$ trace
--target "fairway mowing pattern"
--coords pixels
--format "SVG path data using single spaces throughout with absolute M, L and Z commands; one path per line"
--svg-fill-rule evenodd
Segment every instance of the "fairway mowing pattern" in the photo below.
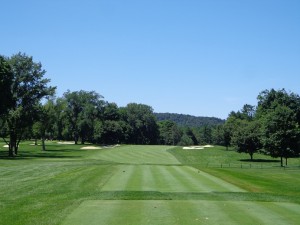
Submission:
M 201 224 L 212 225 L 218 224 L 219 225 L 251 225 L 255 224 L 264 225 L 294 225 L 299 224 L 300 218 L 300 206 L 292 203 L 239 202 L 231 201 L 165 201 L 155 200 L 141 201 L 129 200 L 125 201 L 119 200 L 96 200 L 92 201 L 84 201 L 74 212 L 69 215 L 63 223 L 63 225 L 147 225 L 180 225 L 184 224 L 191 225 L 197 225 Z M 280 215 L 276 212 L 282 212 Z
M 170 154 L 167 150 L 173 148 L 169 146 L 142 146 L 136 145 L 138 146 L 123 146 L 111 149 L 102 150 L 92 156 L 95 159 L 100 160 L 117 163 L 128 164 L 156 164 L 171 165 L 173 164 L 180 165 L 180 163 L 174 156 Z
M 107 180 L 99 186 L 99 195 L 83 202 L 64 220 L 63 225 L 177 225 L 197 225 L 201 224 L 210 225 L 251 225 L 255 224 L 264 225 L 298 225 L 300 208 L 299 204 L 275 202 L 262 202 L 260 198 L 256 201 L 251 199 L 245 190 L 203 171 L 182 164 L 172 155 L 167 151 L 171 147 L 161 146 L 121 146 L 123 147 L 98 151 L 90 157 L 96 160 L 105 161 L 111 165 L 113 171 Z M 191 198 L 192 194 L 203 199 Z
M 187 166 L 168 166 L 146 165 L 118 165 L 115 173 L 106 184 L 102 187 L 101 191 L 149 191 L 172 192 L 244 192 L 244 190 L 206 173 Z

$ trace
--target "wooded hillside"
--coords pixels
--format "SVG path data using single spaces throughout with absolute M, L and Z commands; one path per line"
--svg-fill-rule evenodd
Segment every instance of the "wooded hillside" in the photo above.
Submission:
M 197 127 L 201 127 L 207 125 L 219 125 L 224 124 L 225 120 L 220 119 L 215 117 L 198 117 L 189 115 L 172 113 L 154 113 L 158 121 L 162 121 L 167 120 L 175 122 L 178 126 Z

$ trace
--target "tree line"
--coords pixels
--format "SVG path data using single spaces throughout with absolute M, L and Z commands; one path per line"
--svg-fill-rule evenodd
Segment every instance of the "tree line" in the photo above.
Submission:
M 255 152 L 260 152 L 281 158 L 281 163 L 283 167 L 283 160 L 292 157 L 299 157 L 300 141 L 300 97 L 295 93 L 272 89 L 263 91 L 257 96 L 258 102 L 256 106 L 246 104 L 240 111 L 230 113 L 226 121 L 213 120 L 213 124 L 201 124 L 201 126 L 183 126 L 169 119 L 157 121 L 157 115 L 153 111 L 152 107 L 144 104 L 130 103 L 124 107 L 118 107 L 117 104 L 105 101 L 103 96 L 93 91 L 67 91 L 60 97 L 55 96 L 56 87 L 49 86 L 50 80 L 44 77 L 46 73 L 40 62 L 34 62 L 32 57 L 20 52 L 10 57 L 0 56 L 0 136 L 5 140 L 9 147 L 8 154 L 12 157 L 18 154 L 18 147 L 21 140 L 28 139 L 42 140 L 42 149 L 46 148 L 45 139 L 68 140 L 83 144 L 87 142 L 98 144 L 147 144 L 184 145 L 214 144 L 228 147 L 232 146 L 239 152 L 247 152 L 252 160 Z
M 214 126 L 224 124 L 225 120 L 220 119 L 215 117 L 209 117 L 195 116 L 182 114 L 172 113 L 154 113 L 158 121 L 163 121 L 167 120 L 175 122 L 178 126 L 194 128 L 205 126 Z
M 283 158 L 285 161 L 286 166 L 289 157 L 299 157 L 300 149 L 300 99 L 299 95 L 292 92 L 288 92 L 284 89 L 278 90 L 271 89 L 262 91 L 257 98 L 258 102 L 256 106 L 245 104 L 242 109 L 236 112 L 231 112 L 223 126 L 218 128 L 221 137 L 219 144 L 222 144 L 226 146 L 233 146 L 239 152 L 244 152 L 249 154 L 252 161 L 254 153 L 261 153 L 269 155 L 275 158 L 279 157 L 281 162 L 281 166 L 284 166 Z
M 108 102 L 104 100 L 103 96 L 93 91 L 67 91 L 60 97 L 55 97 L 55 93 L 56 87 L 49 86 L 50 80 L 44 77 L 46 71 L 42 68 L 42 64 L 34 61 L 32 57 L 21 52 L 10 57 L 0 56 L 0 88 L 1 92 L 0 103 L 0 134 L 9 147 L 8 154 L 13 157 L 18 154 L 18 147 L 21 140 L 28 139 L 41 139 L 43 151 L 46 148 L 45 143 L 45 139 L 67 140 L 71 140 L 77 143 L 115 144 L 119 143 L 132 144 L 155 144 L 178 145 L 191 145 L 205 142 L 205 137 L 200 135 L 201 131 L 187 127 L 180 127 L 175 122 L 169 121 L 158 121 L 151 106 L 135 103 L 131 103 L 124 107 L 118 107 L 117 104 Z

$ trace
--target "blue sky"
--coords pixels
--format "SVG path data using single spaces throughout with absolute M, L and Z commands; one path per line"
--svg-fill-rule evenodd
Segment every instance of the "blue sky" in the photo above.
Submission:
M 87 0 L 83 1 L 75 0 L 11 0 L 1 2 L 1 15 L 0 54 L 10 56 L 20 51 L 33 56 L 35 61 L 40 61 L 47 72 L 46 77 L 51 79 L 51 84 L 57 86 L 57 95 L 61 96 L 68 88 L 72 91 L 83 90 L 89 91 L 93 90 L 104 96 L 107 101 L 123 106 L 131 102 L 148 104 L 157 112 L 170 112 L 188 114 L 199 116 L 212 116 L 226 118 L 231 110 L 238 111 L 245 103 L 255 105 L 257 95 L 263 90 L 273 88 L 278 89 L 283 88 L 300 94 L 300 0 Z

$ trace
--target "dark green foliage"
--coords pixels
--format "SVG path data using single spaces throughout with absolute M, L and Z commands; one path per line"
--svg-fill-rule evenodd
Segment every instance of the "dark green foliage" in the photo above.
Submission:
M 0 102 L 0 116 L 7 113 L 9 109 L 13 106 L 11 87 L 13 82 L 13 75 L 12 70 L 9 64 L 6 59 L 2 56 L 0 56 Z
M 272 156 L 281 158 L 281 166 L 283 166 L 283 158 L 286 158 L 286 165 L 287 163 L 287 158 L 299 155 L 300 131 L 299 127 L 300 109 L 300 98 L 297 94 L 291 93 L 287 93 L 284 89 L 276 91 L 272 88 L 270 91 L 266 90 L 261 93 L 258 97 L 258 117 L 262 123 L 263 127 L 262 131 L 264 135 L 262 139 L 266 152 Z
M 101 117 L 102 110 L 103 110 L 104 103 L 101 99 L 104 97 L 93 91 L 89 92 L 81 90 L 82 91 L 73 91 L 75 92 L 67 91 L 64 95 L 62 101 L 66 101 L 65 105 L 64 116 L 66 119 L 65 129 L 66 133 L 71 132 L 70 136 L 72 137 L 76 145 L 80 139 L 83 145 L 87 140 L 92 142 L 93 138 L 94 122 L 96 119 Z
M 188 115 L 172 113 L 154 113 L 158 121 L 162 121 L 167 120 L 175 122 L 178 126 L 194 128 L 192 127 L 199 127 L 207 125 L 211 125 L 209 126 L 224 124 L 225 121 L 221 119 L 213 117 L 199 117 Z
M 262 148 L 260 130 L 260 123 L 259 121 L 255 121 L 241 120 L 236 130 L 234 130 L 231 141 L 233 146 L 235 146 L 237 151 L 241 153 L 241 152 L 248 153 L 250 156 L 252 161 L 253 159 L 253 154 Z
M 51 80 L 43 78 L 46 72 L 42 67 L 41 63 L 37 63 L 33 61 L 33 58 L 21 53 L 18 53 L 7 60 L 11 68 L 13 76 L 11 88 L 12 99 L 11 106 L 7 115 L 5 118 L 5 124 L 6 132 L 2 132 L 2 136 L 9 136 L 9 155 L 12 156 L 16 155 L 18 151 L 18 146 L 26 130 L 36 121 L 39 110 L 40 101 L 44 98 L 54 94 L 55 88 L 47 86 L 50 81 Z
M 162 122 L 158 122 L 160 135 L 160 143 L 166 145 L 177 145 L 181 138 L 182 134 L 182 133 L 177 126 L 175 122 L 169 121 L 160 121 Z
M 124 108 L 123 115 L 125 122 L 129 124 L 131 128 L 131 132 L 130 136 L 129 143 L 136 144 L 155 144 L 158 142 L 159 136 L 159 131 L 156 119 L 153 113 L 153 109 L 149 106 L 142 104 L 130 103 Z
M 180 146 L 190 146 L 194 145 L 194 143 L 191 137 L 189 136 L 185 133 L 184 133 L 180 140 L 181 141 L 177 144 Z

